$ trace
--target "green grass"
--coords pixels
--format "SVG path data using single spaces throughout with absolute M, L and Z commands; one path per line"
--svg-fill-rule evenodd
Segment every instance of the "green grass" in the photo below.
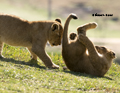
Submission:
M 66 71 L 63 70 L 62 67 L 65 66 L 61 54 L 59 54 L 49 53 L 50 57 L 52 58 L 53 62 L 59 65 L 60 67 L 60 69 L 59 70 L 51 69 L 46 68 L 43 63 L 39 59 L 39 65 L 41 66 L 31 66 L 26 64 L 30 59 L 30 55 L 26 49 L 21 47 L 13 47 L 6 45 L 5 46 L 3 51 L 3 55 L 7 58 L 5 59 L 1 59 L 0 62 L 0 93 L 44 93 L 66 93 L 71 92 L 69 93 L 94 92 L 101 92 L 99 93 L 108 92 L 119 92 L 120 90 L 120 65 L 113 63 L 112 66 L 105 76 L 100 78 L 101 77 L 95 77 L 90 75 L 79 73 L 72 72 L 68 70 Z

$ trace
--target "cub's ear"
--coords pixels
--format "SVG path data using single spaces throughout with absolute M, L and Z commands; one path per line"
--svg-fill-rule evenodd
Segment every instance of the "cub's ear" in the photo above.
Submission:
M 53 23 L 51 27 L 52 31 L 59 30 L 59 25 L 55 23 Z
M 57 18 L 57 19 L 54 20 L 58 22 L 61 23 L 61 19 Z

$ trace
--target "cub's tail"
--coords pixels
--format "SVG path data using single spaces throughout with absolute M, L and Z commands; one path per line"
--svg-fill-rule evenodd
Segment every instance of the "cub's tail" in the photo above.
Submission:
M 67 18 L 65 22 L 64 26 L 63 39 L 63 44 L 62 45 L 63 47 L 67 45 L 68 43 L 68 27 L 71 19 L 78 19 L 76 14 L 71 13 Z
M 76 19 L 78 19 L 77 15 L 73 13 L 72 13 L 67 17 L 71 19 L 71 18 Z

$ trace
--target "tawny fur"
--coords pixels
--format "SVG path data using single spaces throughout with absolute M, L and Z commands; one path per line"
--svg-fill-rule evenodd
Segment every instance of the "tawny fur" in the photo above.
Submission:
M 65 63 L 68 69 L 70 69 L 72 71 L 84 73 L 90 74 L 96 76 L 104 76 L 105 74 L 109 69 L 111 67 L 112 61 L 115 57 L 115 53 L 108 49 L 104 47 L 102 47 L 96 46 L 96 48 L 90 39 L 86 36 L 86 32 L 88 29 L 92 29 L 96 27 L 98 25 L 95 23 L 89 23 L 84 25 L 77 28 L 78 34 L 79 35 L 74 35 L 75 33 L 70 34 L 74 37 L 72 37 L 71 36 L 72 40 L 71 42 L 68 41 L 68 26 L 71 19 L 77 19 L 77 16 L 74 14 L 70 14 L 67 19 L 64 26 L 63 38 L 62 51 L 62 55 Z M 77 38 L 73 40 L 74 39 L 72 38 Z M 99 55 L 100 54 L 102 55 Z
M 27 47 L 27 48 L 31 54 L 32 55 L 32 59 L 37 60 L 37 56 L 43 61 L 46 67 L 53 68 L 59 68 L 59 66 L 55 65 L 51 60 L 49 56 L 46 54 L 45 49 L 45 48 L 47 41 L 53 46 L 60 45 L 61 43 L 62 36 L 63 32 L 63 28 L 61 24 L 61 20 L 59 19 L 54 20 L 56 21 L 30 21 L 24 20 L 20 18 L 13 15 L 1 14 L 0 15 L 0 57 L 2 57 L 2 51 L 3 43 L 5 43 L 9 45 L 16 46 L 20 46 Z

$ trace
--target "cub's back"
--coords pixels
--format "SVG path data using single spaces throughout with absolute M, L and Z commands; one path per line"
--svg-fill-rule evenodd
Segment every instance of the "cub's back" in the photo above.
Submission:
M 13 21 L 20 21 L 18 22 L 28 21 L 26 20 L 25 20 L 14 15 L 6 14 L 0 14 L 0 21 L 4 20 Z
M 0 31 L 4 30 L 5 32 L 8 28 L 8 30 L 14 30 L 20 28 L 18 29 L 22 28 L 23 29 L 24 27 L 24 30 L 27 25 L 28 25 L 28 21 L 26 20 L 20 19 L 20 18 L 13 15 L 10 15 L 0 14 Z
M 10 15 L 0 14 L 0 39 L 1 41 L 6 43 L 10 45 L 19 45 L 29 39 L 30 33 L 29 34 L 30 29 L 31 29 L 29 24 L 28 21 L 21 19 L 20 18 L 13 15 Z

